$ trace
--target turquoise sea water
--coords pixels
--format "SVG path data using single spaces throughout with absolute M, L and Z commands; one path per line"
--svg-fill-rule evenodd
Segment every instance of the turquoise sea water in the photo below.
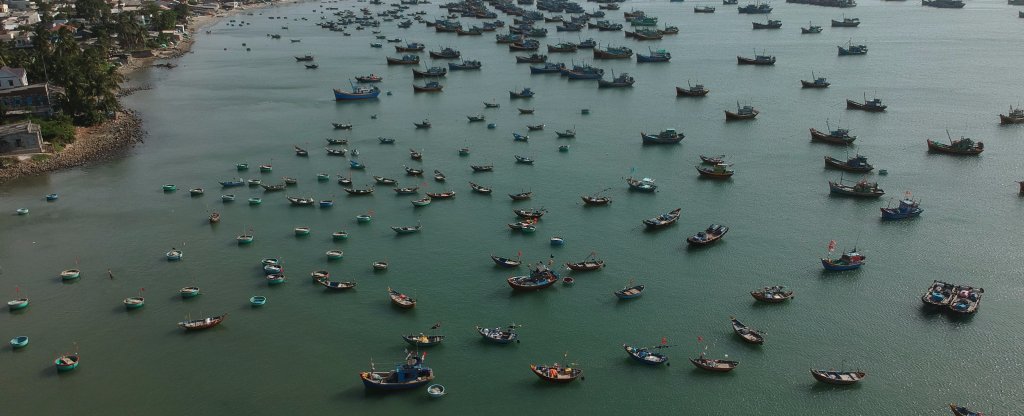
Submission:
M 216 24 L 172 70 L 152 69 L 131 81 L 154 86 L 124 100 L 145 118 L 146 141 L 123 159 L 3 185 L 0 197 L 0 290 L 13 299 L 15 286 L 33 302 L 25 312 L 0 314 L 0 336 L 31 336 L 27 349 L 0 351 L 0 388 L 10 414 L 95 414 L 129 408 L 140 414 L 235 414 L 354 412 L 442 414 L 548 412 L 563 414 L 945 414 L 951 400 L 994 414 L 1020 414 L 1022 364 L 1020 219 L 1021 127 L 1000 127 L 996 114 L 1021 101 L 1018 9 L 995 1 L 972 1 L 963 11 L 922 8 L 917 3 L 865 1 L 849 10 L 777 3 L 771 17 L 785 22 L 779 31 L 752 31 L 749 22 L 762 19 L 719 5 L 715 15 L 692 14 L 694 3 L 626 2 L 682 29 L 659 42 L 626 41 L 620 32 L 583 31 L 582 36 L 646 52 L 647 46 L 671 51 L 670 65 L 598 60 L 596 66 L 638 78 L 632 90 L 598 90 L 595 84 L 530 73 L 492 35 L 469 38 L 383 23 L 382 35 L 455 48 L 484 63 L 483 71 L 449 73 L 442 94 L 412 94 L 410 68 L 383 65 L 393 46 L 372 50 L 369 29 L 347 37 L 315 27 L 322 5 L 304 3 L 233 17 L 252 25 Z M 426 356 L 450 395 L 431 401 L 422 390 L 390 395 L 366 395 L 357 375 L 373 360 L 381 370 L 404 356 L 401 334 L 421 332 L 440 320 L 448 340 Z M 825 129 L 826 120 L 859 136 L 854 148 L 889 176 L 868 175 L 889 193 L 872 201 L 829 197 L 826 181 L 841 175 L 823 169 L 822 156 L 846 157 L 846 149 L 809 142 L 808 128 Z M 379 174 L 433 191 L 456 189 L 458 197 L 419 209 L 381 185 L 371 197 L 348 197 L 336 182 L 316 183 L 317 172 L 348 175 L 347 159 L 324 155 L 325 137 L 347 137 L 368 169 L 351 173 L 358 188 Z M 609 266 L 539 293 L 513 293 L 504 281 L 512 272 L 494 267 L 488 255 L 513 256 L 522 251 L 524 261 L 578 261 L 595 251 Z M 986 288 L 981 311 L 966 321 L 922 310 L 919 297 L 934 278 Z M 253 167 L 242 176 L 277 183 L 283 175 L 299 178 L 299 185 L 250 208 L 244 199 L 263 192 L 243 187 L 221 192 L 216 182 L 238 177 L 234 164 L 245 160 Z M 372 72 L 384 75 L 383 89 L 394 93 L 366 103 L 334 103 L 330 89 L 347 87 L 347 78 Z M 973 159 L 927 154 L 925 138 L 944 139 L 945 129 L 986 142 L 986 153 Z M 868 266 L 851 273 L 823 274 L 818 261 L 830 239 L 868 255 Z M 529 372 L 529 364 L 562 361 L 565 354 L 585 372 L 585 380 L 565 386 L 547 386 Z M 877 208 L 910 190 L 927 211 L 915 221 L 882 223 Z M 667 336 L 672 366 L 652 369 L 629 360 L 620 344 L 655 345 Z M 807 372 L 810 367 L 861 368 L 870 376 L 852 389 L 817 384 Z M 729 374 L 704 374 L 685 361 L 698 353 L 697 336 L 704 337 L 712 355 L 739 360 L 740 368 Z M 727 182 L 699 180 L 693 168 L 700 154 L 725 154 L 738 173 Z M 522 344 L 486 345 L 472 327 L 521 323 Z M 513 207 L 548 209 L 534 236 L 508 232 Z M 689 251 L 684 238 L 714 222 L 732 228 L 720 245 Z M 749 290 L 780 283 L 797 291 L 795 300 L 778 306 L 754 303 Z M 230 317 L 217 329 L 187 335 L 174 325 L 184 318 L 226 313 Z M 355 280 L 359 287 L 350 293 L 326 293 L 307 276 L 316 269 L 330 269 L 333 280 Z M 730 331 L 729 315 L 768 332 L 765 346 L 745 345 Z M 267 288 L 258 261 L 265 256 L 283 258 L 289 283 Z M 673 127 L 688 136 L 679 146 L 641 146 L 639 134 Z M 643 232 L 640 220 L 681 206 L 680 223 L 660 232 Z M 846 111 L 844 101 L 866 94 L 890 104 L 883 115 Z M 754 122 L 724 123 L 722 110 L 748 101 L 762 111 Z M 660 186 L 657 194 L 628 193 L 623 178 L 631 174 L 654 177 Z M 755 48 L 779 57 L 772 68 L 736 66 L 735 55 L 752 55 Z M 83 359 L 77 371 L 57 376 L 51 360 L 77 347 Z M 689 80 L 705 84 L 712 92 L 704 99 L 676 99 L 673 88 Z M 648 286 L 643 298 L 623 303 L 611 295 L 631 278 Z M 384 291 L 390 286 L 419 299 L 410 312 L 392 308 Z M 332 209 L 289 207 L 285 195 L 337 200 Z M 443 170 L 449 182 L 404 177 L 403 165 Z M 578 196 L 609 188 L 611 207 L 584 208 Z M 867 43 L 867 57 L 836 57 L 836 44 Z M 820 91 L 798 88 L 811 72 L 829 77 L 833 87 Z M 127 314 L 120 301 L 145 287 L 146 307 Z M 542 122 L 548 126 L 525 143 L 513 142 L 511 133 Z M 865 22 L 857 29 L 827 27 L 844 13 Z M 509 101 L 507 91 L 529 86 L 538 94 L 530 101 Z M 77 264 L 84 274 L 76 283 L 61 283 L 58 273 Z M 388 226 L 423 224 L 422 233 L 397 237 Z M 321 68 L 309 71 L 291 57 L 312 53 Z M 578 40 L 546 23 L 551 35 L 540 43 Z M 172 246 L 184 250 L 185 260 L 169 264 L 162 255 Z M 252 228 L 257 242 L 240 248 L 233 237 Z M 200 285 L 203 295 L 182 301 L 176 289 Z M 464 117 L 479 112 L 498 125 L 493 131 Z M 496 189 L 491 197 L 470 193 L 469 180 Z M 826 27 L 820 36 L 798 34 L 809 20 Z M 513 203 L 504 194 L 533 190 L 533 200 Z M 327 263 L 324 251 L 344 249 L 344 260 Z M 556 139 L 553 131 L 574 127 L 577 139 Z M 391 270 L 374 274 L 369 264 L 387 258 Z M 469 164 L 495 164 L 493 173 L 472 173 Z M 268 296 L 267 306 L 253 310 L 249 296 Z M 213 209 L 223 214 L 221 223 L 211 227 L 205 219 Z M 373 210 L 374 222 L 357 225 L 354 216 Z M 515 165 L 516 153 L 537 159 L 534 166 Z M 352 122 L 352 132 L 331 130 L 330 122 Z M 589 52 L 549 59 L 592 61 Z M 417 131 L 411 124 L 426 117 L 435 127 Z M 422 163 L 408 159 L 409 147 L 424 151 Z M 335 230 L 348 230 L 349 241 L 331 242 Z M 309 149 L 310 158 L 294 157 L 293 144 Z M 312 227 L 310 237 L 294 237 L 296 226 Z M 436 5 L 423 5 L 430 19 L 441 16 Z M 206 196 L 189 198 L 191 187 L 206 187 Z M 537 108 L 533 116 L 518 115 L 516 106 Z M 564 247 L 550 247 L 551 235 L 567 239 Z M 220 193 L 238 194 L 235 203 L 221 203 Z M 378 135 L 397 139 L 393 146 L 378 145 Z M 273 163 L 273 173 L 259 174 L 260 163 Z M 162 193 L 165 182 L 178 185 L 177 193 Z M 51 191 L 62 195 L 56 203 L 42 200 Z M 364 7 L 366 3 L 336 3 L 327 6 Z M 493 98 L 502 108 L 482 109 Z

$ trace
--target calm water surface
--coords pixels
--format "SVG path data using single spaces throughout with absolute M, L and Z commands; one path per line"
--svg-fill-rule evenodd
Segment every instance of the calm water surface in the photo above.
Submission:
M 944 405 L 954 400 L 993 414 L 1022 414 L 1022 355 L 1020 219 L 1021 128 L 999 126 L 996 114 L 1021 101 L 1019 40 L 1024 22 L 1002 1 L 972 1 L 964 10 L 937 10 L 909 2 L 864 1 L 853 10 L 778 3 L 771 17 L 784 20 L 781 31 L 751 31 L 752 17 L 720 4 L 715 15 L 692 14 L 694 3 L 626 2 L 682 29 L 681 33 L 650 44 L 624 40 L 621 33 L 583 31 L 601 42 L 672 51 L 670 65 L 601 60 L 596 66 L 638 78 L 632 90 L 607 90 L 549 75 L 533 75 L 489 34 L 479 38 L 434 33 L 419 24 L 405 31 L 385 22 L 381 33 L 438 48 L 449 45 L 484 63 L 483 71 L 450 73 L 443 94 L 412 94 L 410 68 L 384 66 L 392 45 L 372 50 L 369 30 L 346 37 L 317 28 L 321 5 L 309 2 L 235 17 L 252 25 L 216 24 L 174 70 L 152 69 L 132 81 L 155 86 L 125 99 L 146 118 L 147 140 L 121 160 L 6 184 L 0 194 L 0 290 L 13 299 L 16 286 L 33 301 L 23 313 L 0 313 L 0 336 L 30 335 L 30 347 L 0 352 L 0 388 L 9 414 L 97 414 L 120 408 L 147 415 L 178 414 L 184 405 L 195 415 L 347 412 L 389 414 L 518 413 L 539 408 L 562 414 L 947 414 Z M 448 339 L 426 357 L 450 395 L 430 401 L 422 391 L 366 396 L 357 375 L 373 360 L 380 369 L 403 357 L 402 333 L 420 332 L 439 320 Z M 889 176 L 868 175 L 889 193 L 877 202 L 829 197 L 826 181 L 841 175 L 823 169 L 822 156 L 846 157 L 847 150 L 809 142 L 808 128 L 825 129 L 827 120 L 860 136 L 854 148 Z M 576 285 L 529 294 L 513 294 L 487 256 L 521 253 L 525 261 L 577 261 L 596 251 L 609 267 L 578 277 Z M 418 210 L 383 186 L 372 197 L 347 197 L 336 182 L 315 182 L 317 172 L 348 175 L 347 159 L 324 155 L 324 137 L 347 137 L 368 169 L 351 173 L 357 187 L 372 184 L 371 174 L 399 178 L 402 185 L 459 191 L 459 197 Z M 980 313 L 967 321 L 921 310 L 919 296 L 934 278 L 986 288 Z M 222 204 L 218 182 L 239 176 L 233 165 L 244 160 L 254 167 L 243 176 L 277 183 L 283 175 L 299 178 L 300 184 L 251 208 L 244 199 L 263 192 L 234 187 L 238 202 Z M 384 76 L 383 90 L 394 92 L 373 102 L 335 104 L 330 90 L 371 71 Z M 864 251 L 870 263 L 859 272 L 823 274 L 817 261 L 829 240 Z M 925 138 L 944 138 L 945 129 L 986 142 L 982 157 L 958 158 L 926 153 Z M 528 371 L 529 363 L 562 361 L 565 354 L 585 371 L 586 380 L 565 386 L 546 386 Z M 622 342 L 655 345 L 663 336 L 669 339 L 672 366 L 652 369 L 633 362 L 620 350 Z M 812 367 L 862 368 L 870 377 L 853 388 L 839 389 L 815 383 L 806 370 Z M 742 362 L 733 374 L 703 374 L 685 362 L 698 351 L 697 336 L 705 338 L 712 353 Z M 878 207 L 910 190 L 927 212 L 910 222 L 880 223 Z M 694 169 L 699 154 L 726 154 L 738 173 L 728 183 L 699 180 Z M 513 207 L 549 209 L 534 236 L 508 233 Z M 485 345 L 472 328 L 522 323 L 520 345 Z M 722 243 L 704 250 L 687 250 L 684 238 L 713 222 L 733 229 Z M 792 303 L 776 305 L 755 304 L 747 292 L 767 284 L 786 284 L 798 293 Z M 307 275 L 318 268 L 359 284 L 353 293 L 324 293 Z M 763 347 L 744 345 L 728 327 L 730 314 L 769 333 Z M 290 283 L 267 288 L 258 263 L 263 256 L 284 258 Z M 641 147 L 639 134 L 673 127 L 688 136 L 679 146 Z M 684 212 L 677 226 L 658 232 L 642 232 L 640 220 L 678 207 Z M 224 326 L 186 335 L 176 321 L 228 312 Z M 877 95 L 891 106 L 884 115 L 846 111 L 844 100 Z M 752 103 L 763 112 L 754 122 L 724 123 L 722 112 L 739 102 Z M 58 377 L 51 360 L 77 345 L 83 359 L 79 370 Z M 622 179 L 632 173 L 658 179 L 658 194 L 630 194 Z M 735 55 L 751 55 L 756 48 L 779 57 L 772 68 L 736 66 Z M 390 286 L 419 298 L 417 309 L 402 312 L 390 306 L 384 290 Z M 705 99 L 677 99 L 672 88 L 689 80 L 707 85 L 713 92 Z M 333 209 L 291 208 L 285 195 L 337 199 Z M 611 295 L 631 278 L 649 287 L 643 298 L 626 303 Z M 403 165 L 444 170 L 448 184 L 404 176 Z M 583 208 L 578 196 L 607 189 L 615 203 L 605 208 Z M 871 47 L 867 57 L 836 57 L 836 46 L 851 41 Z M 834 83 L 825 91 L 798 88 L 813 71 Z M 144 288 L 146 307 L 127 314 L 120 301 Z M 529 86 L 538 92 L 533 101 L 509 102 L 506 91 Z M 865 22 L 855 30 L 826 26 L 844 13 Z M 397 238 L 388 226 L 419 223 L 424 232 Z M 62 284 L 57 273 L 76 265 L 84 271 L 79 282 Z M 544 122 L 528 143 L 512 142 L 511 133 Z M 291 56 L 314 53 L 321 69 L 307 70 Z M 162 254 L 172 246 L 185 250 L 184 261 L 169 264 Z M 548 43 L 579 40 L 549 25 Z M 200 285 L 203 295 L 182 301 L 178 287 Z M 257 242 L 240 248 L 233 237 L 252 228 Z M 798 34 L 810 20 L 827 27 L 820 36 Z M 496 189 L 490 197 L 469 192 L 470 180 Z M 512 203 L 504 194 L 533 190 L 534 200 Z M 257 293 L 270 298 L 266 307 L 252 310 L 246 300 Z M 584 52 L 550 57 L 564 62 L 591 60 Z M 494 163 L 495 172 L 472 174 L 469 164 Z M 345 260 L 327 263 L 325 250 L 344 249 Z M 578 138 L 557 140 L 553 131 L 574 127 Z M 391 270 L 374 274 L 370 262 L 389 259 Z M 514 165 L 515 153 L 536 158 L 535 166 Z M 353 132 L 333 131 L 329 122 L 352 122 Z M 464 116 L 483 112 L 495 130 Z M 422 149 L 424 162 L 409 161 L 407 148 Z M 349 241 L 331 242 L 334 230 L 349 230 Z M 372 210 L 375 220 L 357 225 L 354 216 Z M 428 117 L 435 127 L 415 131 L 412 123 Z M 310 149 L 310 158 L 294 157 L 293 144 Z M 214 209 L 224 218 L 213 228 L 205 220 Z M 311 236 L 295 238 L 296 226 L 311 226 Z M 566 246 L 550 247 L 548 237 L 564 236 Z M 189 198 L 191 187 L 206 187 L 206 196 Z M 515 107 L 536 107 L 536 115 L 520 116 Z M 395 137 L 395 146 L 378 145 L 377 136 Z M 254 169 L 260 163 L 273 163 L 270 175 Z M 177 184 L 178 193 L 160 192 L 164 183 Z M 484 110 L 481 102 L 493 99 L 502 107 Z M 42 201 L 52 191 L 62 195 L 56 203 Z M 473 149 L 469 158 L 456 155 L 464 145 Z M 31 209 L 29 216 L 12 215 L 19 206 Z M 443 11 L 426 4 L 429 19 Z

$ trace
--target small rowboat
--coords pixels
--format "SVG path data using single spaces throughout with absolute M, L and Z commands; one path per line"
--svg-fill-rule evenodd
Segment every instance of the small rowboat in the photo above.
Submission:
M 571 277 L 567 276 L 568 277 L 564 277 L 562 280 L 564 286 L 570 286 L 574 285 L 575 281 L 575 279 Z
M 514 259 L 500 257 L 492 255 L 490 257 L 495 264 L 504 268 L 514 268 L 518 267 L 523 263 L 518 259 L 512 260 Z
M 668 357 L 664 354 L 655 351 L 651 351 L 651 348 L 643 347 L 634 347 L 623 343 L 623 349 L 635 360 L 648 365 L 660 365 L 668 362 Z M 657 349 L 663 348 L 668 346 L 656 346 Z
M 239 171 L 247 171 L 249 166 L 248 163 L 239 163 L 237 164 L 236 165 L 236 170 Z
M 493 328 L 483 328 L 476 325 L 476 329 L 483 338 L 488 341 L 499 344 L 509 344 L 518 340 L 518 333 L 514 332 L 517 325 L 513 324 L 504 329 L 499 327 Z
M 525 164 L 532 165 L 534 164 L 534 160 L 532 158 L 525 156 L 518 155 L 514 155 L 517 164 Z
M 414 150 L 415 149 L 410 149 L 410 159 L 413 160 L 422 160 L 422 152 Z
M 410 176 L 420 176 L 424 173 L 424 169 L 417 169 L 410 167 L 405 166 L 405 170 L 407 175 Z
M 493 165 L 471 165 L 471 169 L 472 168 L 474 172 L 486 172 L 493 171 Z
M 351 196 L 360 196 L 369 195 L 374 192 L 374 188 L 372 187 L 362 189 L 344 188 L 345 192 Z
M 706 358 L 702 352 L 699 357 L 690 359 L 691 363 L 698 368 L 713 372 L 727 372 L 731 371 L 737 367 L 739 363 L 736 361 L 725 360 Z
M 514 141 L 522 141 L 524 142 L 529 140 L 529 136 L 527 135 L 522 135 L 516 132 L 512 133 Z
M 428 395 L 433 398 L 438 398 L 444 396 L 446 393 L 445 387 L 440 384 L 435 384 L 428 386 L 427 391 Z
M 695 166 L 695 168 L 698 172 L 700 176 L 713 179 L 727 179 L 734 175 L 735 171 L 733 169 L 729 168 L 730 164 L 720 163 L 711 167 Z
M 749 292 L 752 297 L 759 301 L 769 303 L 781 303 L 794 297 L 794 292 L 785 288 L 784 286 L 773 286 L 771 287 L 765 287 L 756 291 Z
M 703 164 L 715 165 L 719 164 L 724 163 L 724 159 L 725 155 L 709 156 L 701 155 L 699 156 Z
M 219 222 L 220 220 L 220 214 L 216 212 L 212 212 L 208 219 L 209 223 L 214 224 Z
M 393 189 L 396 194 L 402 195 L 413 194 L 417 193 L 417 192 L 419 188 L 418 186 L 416 187 L 403 187 L 395 188 Z
M 394 226 L 390 228 L 398 235 L 404 234 L 408 234 L 417 233 L 421 230 L 421 225 L 417 224 L 416 226 L 406 226 L 396 227 Z
M 610 204 L 612 201 L 609 197 L 595 196 L 586 196 L 581 196 L 581 197 L 585 205 L 590 206 L 601 206 Z
M 254 307 L 259 307 L 265 305 L 267 301 L 267 298 L 263 296 L 254 296 L 249 298 L 250 304 Z
M 60 275 L 63 280 L 72 280 L 76 279 L 80 277 L 80 270 L 76 269 L 69 269 L 61 272 Z
M 532 192 L 521 192 L 523 193 L 513 194 L 509 194 L 509 196 L 512 200 L 517 201 L 530 199 L 532 196 Z
M 429 205 L 432 201 L 431 197 L 428 196 L 423 198 L 411 201 L 412 205 L 416 207 L 421 207 Z
M 383 271 L 388 269 L 388 262 L 386 261 L 376 261 L 371 264 L 374 271 Z
M 316 176 L 318 182 L 324 182 L 329 181 L 330 177 L 331 176 L 327 173 L 318 173 Z
M 189 190 L 190 196 L 195 197 L 197 197 L 203 195 L 205 191 L 204 190 L 203 188 L 193 188 Z
M 197 287 L 184 287 L 179 290 L 180 296 L 183 298 L 191 298 L 199 295 L 201 290 Z
M 446 199 L 455 198 L 456 192 L 452 190 L 438 193 L 431 193 L 429 192 L 425 194 L 432 199 Z
M 405 335 L 401 336 L 405 341 L 411 345 L 418 347 L 428 347 L 437 345 L 443 342 L 447 338 L 443 335 L 427 335 L 420 333 L 421 334 Z
M 297 236 L 306 236 L 310 234 L 310 227 L 300 226 L 302 227 L 298 227 L 294 228 L 294 234 Z
M 517 108 L 520 114 L 524 115 L 529 114 L 534 114 L 535 110 L 536 109 L 528 108 Z
M 388 287 L 388 291 L 389 297 L 392 303 L 400 308 L 405 309 L 410 309 L 416 307 L 416 300 L 404 294 L 398 292 Z
M 285 275 L 278 273 L 276 274 L 271 274 L 267 275 L 265 279 L 269 285 L 279 285 L 285 283 L 287 280 Z
M 329 208 L 333 207 L 335 201 L 331 200 L 321 200 L 319 203 L 320 208 Z
M 45 200 L 48 201 L 55 201 L 59 198 L 58 194 L 54 193 L 53 193 L 45 196 Z M 27 338 L 26 336 L 26 340 L 27 342 Z
M 642 222 L 647 228 L 652 229 L 662 228 L 675 223 L 680 217 L 681 208 L 677 208 L 669 212 L 656 217 L 643 220 Z
M 372 177 L 376 182 L 376 183 L 384 185 L 393 185 L 397 183 L 397 180 L 380 176 L 372 176 Z
M 176 185 L 170 184 L 166 184 L 162 186 L 162 190 L 165 192 L 173 192 L 177 190 L 177 189 Z
M 535 364 L 530 365 L 531 371 L 543 380 L 555 383 L 568 383 L 574 381 L 582 375 L 582 370 L 578 368 L 568 367 L 556 363 L 551 365 Z
M 328 143 L 328 145 L 347 145 L 349 140 L 345 139 L 341 139 L 327 138 L 326 140 Z
M 526 219 L 537 220 L 544 216 L 545 213 L 547 213 L 547 210 L 542 208 L 543 209 L 526 209 L 528 210 L 520 209 L 513 209 L 514 214 L 518 216 L 517 217 Z
M 563 246 L 565 242 L 563 238 L 559 237 L 555 236 L 557 237 L 552 237 L 550 240 L 550 245 L 553 246 Z
M 273 264 L 264 264 L 263 269 L 265 274 L 268 275 L 281 273 L 283 270 L 283 266 L 278 263 Z
M 254 187 L 263 185 L 262 184 L 262 180 L 257 178 L 253 178 L 248 180 L 247 183 L 249 187 Z
M 586 260 L 582 262 L 572 263 L 567 263 L 565 264 L 567 268 L 573 271 L 593 271 L 601 269 L 605 266 L 605 262 L 602 260 Z
M 357 285 L 353 282 L 336 282 L 324 279 L 317 282 L 327 289 L 336 291 L 340 291 L 352 289 Z
M 955 416 L 983 416 L 983 414 L 979 412 L 975 412 L 963 406 L 959 406 L 952 402 L 949 406 L 951 410 Z M 1020 17 L 1024 19 L 1024 12 L 1020 12 Z
M 707 229 L 687 238 L 688 244 L 695 246 L 703 246 L 713 244 L 722 238 L 729 231 L 729 227 L 715 224 L 711 224 Z
M 123 299 L 123 303 L 125 307 L 128 310 L 141 308 L 145 303 L 145 299 L 142 297 L 131 297 Z
M 54 363 L 58 372 L 65 372 L 73 370 L 78 366 L 80 359 L 79 355 L 75 354 L 68 354 L 66 355 L 62 355 L 55 359 Z
M 866 373 L 861 371 L 845 371 L 821 370 L 811 369 L 810 371 L 813 377 L 820 382 L 837 385 L 847 385 L 854 384 L 862 380 L 866 377 Z
M 473 182 L 469 182 L 470 185 L 473 191 L 479 193 L 484 194 L 488 194 L 492 193 L 492 189 L 475 183 Z
M 220 316 L 208 317 L 203 319 L 189 320 L 179 322 L 178 326 L 187 330 L 198 330 L 211 328 L 220 324 L 229 315 L 226 313 Z
M 347 232 L 343 231 L 338 231 L 333 233 L 332 234 L 332 239 L 335 241 L 343 240 L 348 239 L 349 235 Z
M 243 245 L 250 244 L 252 243 L 254 239 L 253 235 L 244 234 L 236 237 L 236 240 L 239 245 Z
M 458 152 L 459 156 L 469 156 L 471 152 L 470 148 L 460 148 Z
M 29 209 L 25 208 L 17 208 L 16 211 L 17 215 L 26 215 L 29 213 Z
M 731 323 L 735 333 L 739 336 L 746 342 L 759 345 L 764 343 L 764 339 L 763 334 L 759 331 L 743 324 L 732 316 L 731 319 Z
M 621 299 L 633 299 L 641 296 L 643 291 L 645 287 L 644 285 L 637 285 L 632 287 L 628 286 L 614 292 L 615 296 Z
M 272 171 L 272 165 L 268 164 L 263 164 L 259 166 L 259 168 L 260 172 L 264 173 L 268 173 Z
M 435 181 L 439 182 L 443 182 L 446 180 L 446 176 L 440 171 L 438 170 L 434 170 L 434 177 Z
M 24 347 L 28 345 L 30 339 L 26 336 L 18 336 L 11 339 L 10 342 L 12 349 L 19 349 Z
M 328 271 L 324 270 L 318 270 L 316 271 L 311 272 L 311 276 L 314 282 L 319 282 L 330 278 L 330 274 Z
M 7 302 L 8 308 L 12 311 L 27 308 L 29 305 L 29 300 L 26 298 L 21 298 L 19 299 L 15 299 Z
M 326 252 L 326 255 L 328 259 L 329 260 L 337 260 L 342 259 L 344 255 L 343 251 L 339 250 L 330 250 Z
M 167 252 L 165 255 L 168 261 L 178 261 L 182 259 L 183 255 L 182 250 L 173 249 L 172 250 Z
M 233 194 L 225 194 L 221 196 L 222 201 L 226 203 L 229 202 L 233 202 L 236 198 L 237 197 Z

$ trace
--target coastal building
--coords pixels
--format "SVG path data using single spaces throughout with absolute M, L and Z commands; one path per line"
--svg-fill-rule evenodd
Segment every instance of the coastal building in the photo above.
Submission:
M 0 155 L 6 156 L 11 155 L 35 153 L 44 153 L 43 141 L 40 132 L 40 126 L 34 123 L 28 122 L 22 122 L 14 124 L 0 126 Z
M 7 115 L 47 115 L 52 113 L 52 104 L 57 95 L 63 93 L 63 89 L 46 83 L 40 83 L 4 89 L 0 90 L 0 103 Z
M 13 68 L 4 66 L 0 68 L 0 90 L 3 90 L 11 88 L 20 87 L 28 85 L 27 72 L 24 68 Z

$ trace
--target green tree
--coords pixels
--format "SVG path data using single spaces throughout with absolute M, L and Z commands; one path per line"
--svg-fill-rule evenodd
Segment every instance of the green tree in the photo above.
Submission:
M 110 14 L 110 6 L 103 0 L 77 0 L 75 3 L 75 9 L 78 17 L 86 19 L 86 20 L 94 23 L 102 20 Z

